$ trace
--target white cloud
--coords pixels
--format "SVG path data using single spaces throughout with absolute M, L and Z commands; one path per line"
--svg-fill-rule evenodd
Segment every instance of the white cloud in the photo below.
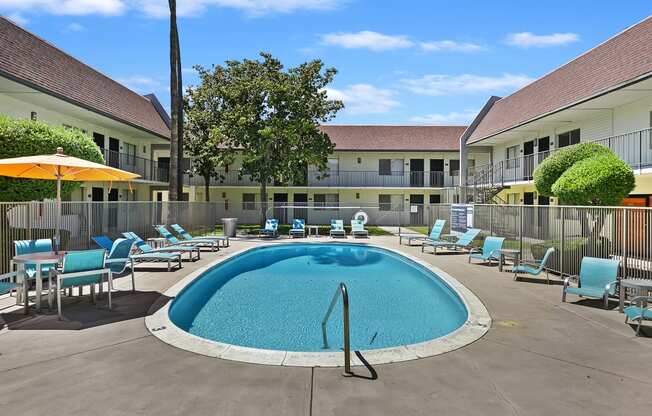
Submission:
M 85 26 L 82 25 L 78 23 L 73 22 L 64 28 L 64 32 L 66 33 L 70 33 L 81 32 L 86 30 Z
M 400 81 L 407 89 L 416 94 L 422 95 L 437 96 L 461 94 L 500 92 L 511 91 L 522 87 L 532 82 L 533 78 L 520 74 L 505 74 L 496 77 L 467 74 L 455 75 L 456 76 L 448 75 L 433 74 L 414 79 L 404 79 Z
M 0 10 L 9 10 L 15 12 L 44 12 L 59 15 L 87 15 L 91 14 L 110 15 L 117 15 L 123 13 L 126 9 L 126 4 L 124 0 L 0 0 Z
M 344 89 L 339 89 L 329 88 L 326 90 L 329 98 L 343 101 L 345 105 L 345 111 L 351 114 L 379 114 L 386 113 L 395 108 L 401 105 L 400 102 L 394 99 L 395 92 L 387 89 L 380 89 L 368 84 L 353 84 Z
M 478 112 L 477 110 L 465 110 L 460 112 L 438 113 L 434 113 L 418 116 L 411 117 L 410 120 L 417 123 L 437 125 L 464 125 L 468 124 L 477 116 Z
M 421 42 L 420 46 L 422 50 L 430 52 L 447 51 L 460 52 L 464 52 L 468 53 L 482 51 L 486 48 L 478 44 L 465 42 L 460 42 L 449 40 L 442 40 L 440 41 Z
M 140 94 L 145 94 L 154 92 L 169 91 L 169 85 L 158 79 L 139 75 L 135 75 L 133 76 L 117 78 L 115 80 L 128 88 Z
M 374 51 L 379 51 L 410 48 L 415 44 L 407 36 L 399 35 L 388 35 L 372 31 L 361 31 L 354 33 L 348 33 L 342 32 L 326 34 L 322 36 L 322 43 L 326 45 L 339 46 L 348 49 L 368 49 Z
M 29 19 L 28 19 L 21 14 L 17 12 L 14 12 L 6 17 L 15 23 L 20 26 L 25 26 L 29 23 Z
M 555 33 L 547 35 L 537 35 L 530 32 L 521 32 L 519 33 L 513 33 L 508 35 L 506 41 L 507 44 L 523 48 L 559 46 L 578 41 L 579 39 L 579 35 L 575 33 Z
M 178 16 L 190 17 L 198 15 L 211 6 L 232 8 L 241 10 L 250 15 L 259 16 L 271 13 L 288 13 L 300 10 L 328 10 L 337 8 L 342 2 L 342 0 L 179 0 L 177 3 L 177 12 Z M 139 9 L 149 16 L 161 18 L 169 16 L 169 8 L 167 0 L 131 0 L 136 4 Z

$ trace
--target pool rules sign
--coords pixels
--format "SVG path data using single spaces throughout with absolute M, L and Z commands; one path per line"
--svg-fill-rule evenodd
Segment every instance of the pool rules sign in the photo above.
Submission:
M 473 228 L 473 215 L 474 209 L 473 205 L 467 204 L 452 204 L 450 211 L 450 221 L 451 233 L 456 234 L 461 234 L 466 232 L 468 228 Z

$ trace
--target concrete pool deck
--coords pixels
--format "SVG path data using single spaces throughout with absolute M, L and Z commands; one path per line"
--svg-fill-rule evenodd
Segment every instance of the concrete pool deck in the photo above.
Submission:
M 215 415 L 421 415 L 444 414 L 538 415 L 559 414 L 615 415 L 648 410 L 647 390 L 652 384 L 652 338 L 637 338 L 617 310 L 601 310 L 599 302 L 570 300 L 575 303 L 560 304 L 561 287 L 529 282 L 513 282 L 511 274 L 497 272 L 497 268 L 467 263 L 466 256 L 421 254 L 419 247 L 398 246 L 398 237 L 372 237 L 373 244 L 398 249 L 435 265 L 459 280 L 483 301 L 494 322 L 488 333 L 475 343 L 443 355 L 407 362 L 372 366 L 378 377 L 374 381 L 365 367 L 353 368 L 360 377 L 342 378 L 340 368 L 298 368 L 249 364 L 206 357 L 169 346 L 150 334 L 144 323 L 146 314 L 162 293 L 193 271 L 228 253 L 255 245 L 255 241 L 232 241 L 232 247 L 217 253 L 203 253 L 201 261 L 185 264 L 179 272 L 138 271 L 136 276 L 137 292 L 131 294 L 129 278 L 118 278 L 113 312 L 89 304 L 87 299 L 70 301 L 63 309 L 69 321 L 58 321 L 56 315 L 22 315 L 13 305 L 14 299 L 0 298 L 0 402 L 3 414 L 22 415 L 168 415 L 172 414 Z

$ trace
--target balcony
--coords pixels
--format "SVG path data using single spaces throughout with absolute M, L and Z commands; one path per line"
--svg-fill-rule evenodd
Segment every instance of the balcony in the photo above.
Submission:
M 113 151 L 106 149 L 100 149 L 105 160 L 106 165 L 140 175 L 142 180 L 160 182 L 168 182 L 169 174 L 169 168 L 167 164 L 159 164 L 158 162 L 128 154 Z
M 341 171 L 327 175 L 311 170 L 307 172 L 306 181 L 300 181 L 287 186 L 297 186 L 339 188 L 365 188 L 369 187 L 388 188 L 440 188 L 457 186 L 458 182 L 457 172 L 453 172 L 453 176 L 447 175 L 443 171 L 421 172 L 394 172 L 382 175 L 375 171 Z M 227 172 L 221 171 L 216 177 L 211 180 L 210 186 L 259 186 L 247 175 L 241 176 L 239 172 Z M 196 175 L 185 175 L 184 184 L 192 186 L 204 186 L 204 179 Z M 282 184 L 274 184 L 280 186 L 286 186 Z
M 532 181 L 534 172 L 540 163 L 552 154 L 561 149 L 555 149 L 550 151 L 541 152 L 501 161 L 496 163 L 476 167 L 473 172 L 473 179 L 469 178 L 469 184 L 476 186 L 501 186 L 512 183 Z M 641 130 L 595 140 L 592 142 L 601 144 L 613 151 L 616 155 L 636 170 L 640 171 L 647 168 L 652 168 L 652 128 Z

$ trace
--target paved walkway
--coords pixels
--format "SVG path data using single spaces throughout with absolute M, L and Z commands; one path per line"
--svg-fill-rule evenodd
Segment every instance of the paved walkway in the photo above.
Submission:
M 162 343 L 145 329 L 143 316 L 160 294 L 190 271 L 228 252 L 255 244 L 250 241 L 234 241 L 231 248 L 215 254 L 204 253 L 202 260 L 174 273 L 142 271 L 137 274 L 137 293 L 128 292 L 128 278 L 119 279 L 114 312 L 94 308 L 84 298 L 65 306 L 68 322 L 59 322 L 53 314 L 25 317 L 11 308 L 11 298 L 0 301 L 4 329 L 0 330 L 0 407 L 2 415 L 385 415 L 426 415 L 443 414 L 466 415 L 616 415 L 649 412 L 647 393 L 652 386 L 652 339 L 637 338 L 615 310 L 601 310 L 598 302 L 559 303 L 561 287 L 529 282 L 514 282 L 508 273 L 498 273 L 495 267 L 467 264 L 465 255 L 422 255 L 418 247 L 401 249 L 435 264 L 457 278 L 484 301 L 495 322 L 486 336 L 468 347 L 436 357 L 404 363 L 375 366 L 378 379 L 342 378 L 339 369 L 291 368 L 245 364 L 199 356 Z M 397 248 L 397 237 L 374 237 L 371 242 Z

